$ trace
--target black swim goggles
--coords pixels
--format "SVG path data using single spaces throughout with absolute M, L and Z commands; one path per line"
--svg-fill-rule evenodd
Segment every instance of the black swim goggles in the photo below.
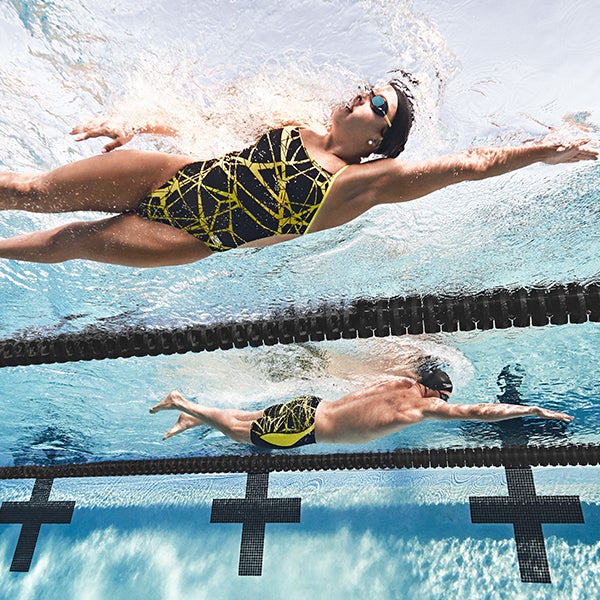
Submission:
M 440 399 L 444 401 L 448 402 L 450 397 L 447 393 L 437 390 L 439 394 Z
M 374 113 L 379 116 L 384 118 L 389 128 L 392 128 L 392 123 L 388 116 L 387 117 L 388 107 L 387 100 L 382 95 L 375 94 L 374 89 L 370 86 L 365 86 L 365 90 L 371 95 L 370 102 L 370 106 Z

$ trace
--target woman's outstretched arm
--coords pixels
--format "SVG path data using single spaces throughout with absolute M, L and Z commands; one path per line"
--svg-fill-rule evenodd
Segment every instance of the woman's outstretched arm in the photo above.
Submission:
M 317 231 L 346 223 L 379 204 L 403 202 L 416 199 L 448 186 L 465 181 L 478 180 L 505 174 L 538 162 L 553 164 L 598 160 L 598 150 L 588 146 L 589 139 L 580 139 L 567 144 L 545 143 L 513 147 L 481 147 L 422 161 L 405 161 L 393 159 L 383 159 L 349 167 L 337 179 L 324 206 L 310 231 Z
M 325 203 L 311 227 L 313 232 L 347 223 L 377 205 L 414 200 L 453 184 L 498 176 L 540 162 L 549 164 L 572 163 L 598 159 L 598 150 L 588 146 L 589 140 L 581 139 L 567 144 L 541 143 L 524 146 L 507 146 L 472 148 L 466 151 L 421 161 L 404 161 L 389 158 L 350 166 L 337 178 Z
M 483 179 L 502 175 L 528 166 L 538 162 L 549 164 L 572 163 L 581 161 L 598 160 L 598 151 L 588 147 L 589 139 L 580 139 L 567 144 L 543 143 L 523 146 L 485 147 L 474 148 L 459 153 L 414 163 L 398 161 L 390 168 L 388 173 L 382 173 L 381 179 L 376 186 L 379 190 L 376 200 L 376 204 L 410 200 L 427 195 L 432 192 L 456 183 Z
M 102 116 L 91 119 L 75 126 L 70 133 L 75 136 L 76 141 L 82 141 L 90 138 L 101 137 L 109 137 L 113 140 L 105 145 L 102 151 L 106 153 L 127 143 L 137 134 L 152 134 L 170 136 L 176 136 L 179 132 L 172 126 L 156 121 L 150 121 L 134 125 L 130 125 L 115 118 Z

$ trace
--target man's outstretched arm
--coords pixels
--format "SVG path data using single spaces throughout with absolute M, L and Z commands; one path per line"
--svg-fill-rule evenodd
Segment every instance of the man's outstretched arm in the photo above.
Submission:
M 471 404 L 450 404 L 439 400 L 429 409 L 424 412 L 426 418 L 445 420 L 478 420 L 488 422 L 495 422 L 520 417 L 532 416 L 547 419 L 559 420 L 567 423 L 573 420 L 573 416 L 563 413 L 546 409 L 536 406 L 528 406 L 500 403 L 469 405 Z

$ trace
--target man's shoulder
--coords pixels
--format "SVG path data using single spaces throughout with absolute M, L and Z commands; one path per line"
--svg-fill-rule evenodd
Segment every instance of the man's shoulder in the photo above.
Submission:
M 394 396 L 396 400 L 401 400 L 405 401 L 413 397 L 415 401 L 421 397 L 421 393 L 418 387 L 416 380 L 403 376 L 395 376 L 387 378 L 379 379 L 376 383 L 375 382 L 371 388 L 380 392 L 384 391 Z
M 436 397 L 423 397 L 420 402 L 420 406 L 425 418 L 442 419 L 447 419 L 452 418 L 456 408 L 458 405 L 451 404 Z
M 417 386 L 417 380 L 408 376 L 402 375 L 395 375 L 389 379 L 389 383 L 399 388 L 406 389 L 412 388 Z

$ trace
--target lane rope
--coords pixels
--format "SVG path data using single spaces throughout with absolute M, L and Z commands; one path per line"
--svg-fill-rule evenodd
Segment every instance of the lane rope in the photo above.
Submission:
M 568 466 L 600 465 L 600 445 L 590 444 L 573 444 L 552 447 L 536 446 L 418 449 L 403 449 L 386 452 L 366 452 L 322 454 L 296 454 L 282 453 L 216 456 L 92 462 L 79 464 L 31 465 L 0 467 L 0 479 L 41 479 L 189 474 L 230 473 L 266 473 L 270 472 L 393 469 L 465 467 L 505 467 Z
M 325 303 L 313 309 L 301 310 L 290 307 L 261 318 L 173 328 L 126 327 L 115 331 L 93 326 L 86 328 L 80 332 L 0 340 L 0 367 L 147 356 L 231 349 L 328 340 L 409 335 L 429 333 L 498 329 L 600 321 L 600 283 L 572 283 L 541 288 L 495 289 L 469 296 L 415 296 L 351 300 L 338 303 Z

